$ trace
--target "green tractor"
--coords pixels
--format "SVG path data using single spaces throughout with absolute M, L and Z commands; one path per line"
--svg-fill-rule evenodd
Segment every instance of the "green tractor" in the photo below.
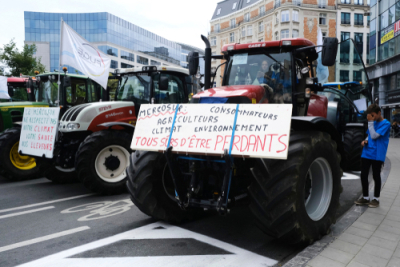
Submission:
M 9 180 L 22 180 L 36 178 L 42 174 L 42 165 L 32 157 L 24 155 L 20 155 L 18 151 L 23 113 L 25 107 L 58 107 L 58 72 L 52 72 L 37 75 L 36 78 L 8 78 L 8 90 L 11 98 L 11 102 L 0 102 L 0 137 L 0 175 Z M 95 102 L 109 99 L 106 91 L 99 85 L 86 76 L 74 74 L 60 73 L 60 117 L 70 108 L 81 104 Z

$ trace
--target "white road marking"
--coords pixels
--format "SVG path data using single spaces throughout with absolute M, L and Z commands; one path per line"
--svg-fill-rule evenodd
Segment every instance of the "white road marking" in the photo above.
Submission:
M 202 266 L 228 266 L 232 267 L 239 266 L 272 266 L 278 263 L 276 260 L 271 259 L 207 236 L 161 222 L 157 222 L 145 226 L 87 244 L 58 253 L 21 265 L 25 267 L 41 267 L 66 266 L 83 267 L 94 266 L 98 267 L 109 266 L 124 266 L 128 267 L 135 266 L 163 267 L 170 266 Z M 191 238 L 225 250 L 233 254 L 215 255 L 189 255 L 182 256 L 178 255 L 174 256 L 121 257 L 83 258 L 68 258 L 80 253 L 102 247 L 116 242 L 122 240 L 149 239 L 162 239 L 171 238 Z M 152 230 L 155 228 L 161 226 L 166 229 Z M 125 248 L 129 250 L 134 248 Z
M 16 210 L 29 208 L 43 205 L 47 205 L 49 204 L 61 202 L 71 200 L 85 197 L 95 195 L 93 194 L 84 194 L 86 195 L 82 195 L 66 198 L 60 199 L 34 204 L 23 206 L 12 208 L 0 210 L 0 213 L 2 213 Z
M 355 180 L 360 179 L 360 173 L 362 172 L 344 172 L 342 178 L 340 179 L 345 180 Z
M 57 233 L 33 239 L 21 242 L 6 246 L 0 247 L 0 252 L 2 252 L 29 245 L 41 242 L 60 237 L 76 233 L 82 231 L 90 229 L 91 228 L 87 226 L 83 226 L 83 227 L 76 228 L 69 230 L 64 231 Z
M 56 208 L 53 206 L 49 206 L 47 207 L 31 210 L 29 210 L 21 212 L 13 213 L 0 216 L 0 219 L 2 219 L 16 216 L 32 213 L 45 210 Z

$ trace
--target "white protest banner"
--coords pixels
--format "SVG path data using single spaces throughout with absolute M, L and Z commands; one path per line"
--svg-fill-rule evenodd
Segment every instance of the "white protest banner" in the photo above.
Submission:
M 154 105 L 142 104 L 140 110 L 131 146 L 132 150 L 162 151 L 171 145 L 174 153 L 184 154 L 217 155 L 223 154 L 225 149 L 233 156 L 282 159 L 287 159 L 291 120 L 292 105 L 282 104 L 182 104 L 160 104 Z
M 25 108 L 23 118 L 20 139 L 18 151 L 23 154 L 42 157 L 44 154 L 46 158 L 52 158 L 53 156 L 54 145 L 57 132 L 58 121 L 60 109 L 58 108 Z
M 8 93 L 7 78 L 8 77 L 0 76 L 0 99 L 10 99 L 10 97 Z
M 60 57 L 60 65 L 68 65 L 77 69 L 98 83 L 104 88 L 107 88 L 107 83 L 109 75 L 109 70 L 111 62 L 111 59 L 82 37 L 63 21 L 62 20 Z

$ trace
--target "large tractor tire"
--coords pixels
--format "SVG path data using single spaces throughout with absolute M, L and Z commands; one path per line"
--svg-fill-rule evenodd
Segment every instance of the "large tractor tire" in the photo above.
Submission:
M 21 128 L 19 127 L 15 127 L 5 130 L 0 136 L 0 175 L 9 180 L 14 181 L 31 179 L 38 178 L 42 173 L 41 164 L 37 162 L 33 157 L 20 155 L 18 151 Z
M 361 143 L 364 139 L 364 128 L 347 128 L 344 135 L 344 152 L 345 152 L 343 161 L 343 166 L 345 171 L 361 171 L 361 158 L 363 147 L 362 149 Z
M 256 224 L 266 233 L 286 243 L 296 244 L 303 243 L 311 243 L 329 232 L 331 224 L 336 222 L 336 212 L 339 206 L 339 197 L 342 190 L 341 183 L 342 171 L 340 167 L 340 155 L 337 151 L 337 145 L 331 139 L 329 134 L 321 132 L 292 132 L 290 138 L 290 142 L 287 160 L 277 160 L 259 159 L 256 165 L 251 170 L 255 179 L 248 189 L 251 200 L 250 208 L 256 219 Z
M 96 193 L 109 195 L 122 193 L 126 191 L 126 169 L 129 165 L 129 158 L 132 151 L 130 147 L 132 139 L 131 135 L 123 131 L 109 130 L 104 130 L 89 135 L 81 144 L 76 155 L 75 167 L 78 174 L 78 178 L 87 188 Z
M 77 174 L 74 168 L 72 169 L 64 169 L 58 166 L 46 165 L 46 168 L 44 172 L 44 177 L 45 177 L 55 183 L 60 184 L 65 184 L 78 182 Z
M 174 195 L 174 189 L 168 166 L 164 155 L 160 153 L 154 152 L 137 151 L 131 155 L 130 161 L 131 161 L 127 171 L 128 176 L 127 187 L 131 197 L 132 202 L 145 214 L 154 218 L 155 219 L 177 224 L 186 221 L 194 219 L 197 212 L 194 209 L 182 210 L 175 201 L 170 198 Z

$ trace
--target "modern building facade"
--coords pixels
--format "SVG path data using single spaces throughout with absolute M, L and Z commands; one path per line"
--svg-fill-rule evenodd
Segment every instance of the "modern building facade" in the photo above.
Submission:
M 127 68 L 135 66 L 154 65 L 171 65 L 180 66 L 182 49 L 180 45 L 175 42 L 166 39 L 118 17 L 106 12 L 96 13 L 55 13 L 33 12 L 24 12 L 25 24 L 25 44 L 31 44 L 35 43 L 37 47 L 36 57 L 41 57 L 43 63 L 48 71 L 58 70 L 59 62 L 60 32 L 60 25 L 61 18 L 80 35 L 102 51 L 110 56 L 112 60 L 111 65 L 111 69 L 120 68 Z M 68 72 L 76 72 L 74 68 L 68 66 Z
M 321 29 L 323 37 L 349 38 L 357 39 L 364 61 L 367 61 L 367 41 L 369 30 L 368 18 L 363 15 L 369 8 L 369 0 L 226 0 L 218 3 L 210 23 L 211 31 L 209 36 L 214 54 L 219 54 L 223 45 L 229 43 L 245 43 L 276 40 L 287 38 L 304 37 L 317 44 L 317 30 Z M 335 76 L 340 74 L 334 68 L 330 68 L 329 81 L 348 81 L 353 79 L 353 72 L 348 69 L 349 75 Z M 217 60 L 212 63 L 215 69 L 221 62 Z M 224 69 L 223 65 L 218 71 L 217 78 Z M 348 58 L 353 56 L 349 49 Z M 340 69 L 346 68 L 341 65 Z M 347 73 L 345 69 L 343 74 Z
M 400 121 L 400 31 L 400 0 L 371 0 L 371 13 L 369 55 L 369 59 L 370 65 L 367 69 L 370 80 L 373 86 L 374 94 L 374 98 L 379 100 L 379 104 L 383 109 L 383 113 L 386 119 Z

